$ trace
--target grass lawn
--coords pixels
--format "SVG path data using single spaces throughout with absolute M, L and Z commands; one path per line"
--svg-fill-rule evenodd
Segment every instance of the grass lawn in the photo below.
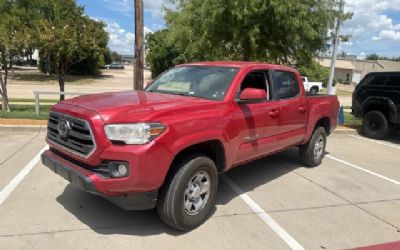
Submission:
M 352 96 L 352 94 L 353 92 L 345 90 L 337 89 L 336 90 L 336 95 L 341 96 Z
M 336 89 L 336 95 L 339 96 L 352 96 L 352 94 L 353 92 L 345 90 L 340 89 Z M 327 92 L 327 88 L 326 90 L 325 88 L 321 90 L 321 92 L 322 94 L 326 94 Z
M 48 118 L 49 113 L 50 109 L 50 106 L 41 106 L 40 109 L 40 115 L 38 118 L 35 114 L 35 106 L 33 105 L 10 105 L 11 111 L 12 112 L 7 112 L 0 110 L 0 118 L 23 119 L 45 120 L 49 119 Z
M 37 82 L 49 84 L 58 84 L 58 79 L 56 75 L 48 75 L 38 72 L 21 72 L 17 71 L 13 74 L 10 74 L 10 80 L 14 82 L 20 82 L 24 83 L 29 82 Z M 70 75 L 66 75 L 66 83 L 68 83 L 78 85 L 91 83 L 97 79 L 102 78 L 102 76 L 101 75 L 97 76 L 90 76 Z
M 34 103 L 35 101 L 35 99 L 31 98 L 32 99 L 26 98 L 11 98 L 8 100 L 12 103 L 13 102 L 26 103 L 24 102 L 29 103 Z M 40 103 L 56 103 L 60 100 L 56 99 L 40 99 Z M 1 98 L 0 100 L 1 102 Z
M 362 120 L 360 119 L 355 118 L 354 116 L 349 113 L 345 112 L 344 115 L 344 120 L 345 124 L 343 125 L 351 127 L 357 127 L 361 126 L 362 122 Z

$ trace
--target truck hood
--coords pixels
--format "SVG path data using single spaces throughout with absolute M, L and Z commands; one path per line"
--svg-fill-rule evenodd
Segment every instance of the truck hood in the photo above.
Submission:
M 182 112 L 187 113 L 199 112 L 204 113 L 214 112 L 221 108 L 221 105 L 215 105 L 219 102 L 191 97 L 158 93 L 139 91 L 126 91 L 122 92 L 114 92 L 99 94 L 82 96 L 61 102 L 64 105 L 70 105 L 75 106 L 93 111 L 99 114 L 106 124 L 115 123 L 125 123 L 151 121 L 160 121 L 173 119 L 178 115 L 182 116 Z M 213 114 L 218 116 L 217 112 Z

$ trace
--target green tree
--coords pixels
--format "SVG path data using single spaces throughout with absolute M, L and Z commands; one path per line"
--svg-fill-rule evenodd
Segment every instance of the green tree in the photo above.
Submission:
M 162 30 L 147 35 L 147 45 L 151 52 L 147 55 L 146 60 L 149 63 L 153 79 L 162 73 L 167 69 L 179 63 L 184 61 L 184 59 L 179 57 L 182 53 L 182 51 L 179 51 L 177 47 L 169 41 L 167 40 L 168 30 Z
M 367 55 L 366 59 L 369 60 L 375 60 L 375 61 L 380 59 L 380 56 L 377 54 L 374 53 L 372 54 Z
M 313 57 L 317 51 L 323 49 L 329 38 L 328 31 L 333 25 L 336 2 L 332 0 L 311 0 L 307 1 L 289 0 L 223 0 L 219 1 L 213 0 L 177 0 L 178 8 L 174 10 L 167 10 L 166 23 L 171 33 L 170 37 L 179 48 L 183 48 L 185 56 L 189 61 L 193 58 L 202 60 L 215 59 L 234 59 L 260 61 L 270 61 L 280 63 L 288 63 L 298 58 Z
M 98 56 L 104 52 L 108 42 L 108 35 L 104 30 L 105 24 L 91 19 L 84 14 L 84 8 L 76 4 L 75 0 L 55 0 L 51 1 L 43 1 L 39 7 L 42 17 L 38 22 L 37 27 L 38 40 L 40 45 L 39 47 L 45 58 L 49 57 L 53 59 L 55 64 L 55 72 L 58 77 L 59 86 L 62 93 L 65 89 L 65 77 L 70 67 L 93 56 Z M 60 100 L 64 100 L 64 95 L 60 95 Z
M 2 101 L 2 111 L 10 111 L 10 106 L 9 106 L 7 85 L 8 83 L 8 73 L 9 68 L 12 68 L 13 57 L 17 55 L 22 49 L 26 47 L 27 38 L 26 35 L 26 30 L 23 23 L 21 19 L 22 14 L 20 9 L 15 5 L 15 1 L 9 0 L 0 0 L 0 13 L 2 13 L 0 19 L 0 65 L 0 94 Z M 4 74 L 1 70 L 2 66 L 4 69 Z
M 177 6 L 176 10 L 167 10 L 165 16 L 167 29 L 151 37 L 148 45 L 149 51 L 148 59 L 152 67 L 158 67 L 151 70 L 156 75 L 177 62 L 184 62 L 208 60 L 230 60 L 265 61 L 282 64 L 292 64 L 305 61 L 309 62 L 316 56 L 319 51 L 325 50 L 326 45 L 331 38 L 329 31 L 333 28 L 335 17 L 345 14 L 345 18 L 352 18 L 350 13 L 340 14 L 337 10 L 338 2 L 334 0 L 311 0 L 307 1 L 289 0 L 249 0 L 245 1 L 239 0 L 176 0 Z M 342 41 L 348 40 L 349 36 L 343 36 Z
M 34 52 L 38 47 L 38 42 L 35 30 L 36 28 L 36 22 L 40 17 L 40 13 L 37 8 L 38 3 L 44 0 L 14 0 L 15 7 L 18 11 L 18 14 L 20 21 L 21 26 L 18 28 L 23 31 L 24 37 L 24 46 L 20 50 L 19 55 L 27 57 L 29 64 L 32 64 L 32 56 Z
M 120 55 L 116 52 L 112 52 L 111 56 L 114 63 L 115 62 L 121 62 L 122 60 L 122 56 Z
M 108 48 L 106 48 L 104 52 L 104 64 L 107 65 L 111 64 L 113 60 L 112 58 L 112 54 L 110 49 Z
M 308 77 L 309 81 L 320 81 L 324 83 L 325 84 L 327 84 L 329 76 L 329 69 L 322 66 L 313 60 L 309 61 L 301 62 L 297 65 L 297 68 L 299 72 L 302 76 L 304 76 Z

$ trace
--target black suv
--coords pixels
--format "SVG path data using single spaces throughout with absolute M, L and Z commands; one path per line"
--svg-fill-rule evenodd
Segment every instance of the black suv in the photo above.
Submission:
M 353 94 L 352 105 L 352 112 L 355 117 L 363 118 L 362 131 L 366 136 L 375 139 L 382 139 L 389 135 L 392 128 L 400 126 L 400 72 L 377 72 L 367 74 L 356 88 Z

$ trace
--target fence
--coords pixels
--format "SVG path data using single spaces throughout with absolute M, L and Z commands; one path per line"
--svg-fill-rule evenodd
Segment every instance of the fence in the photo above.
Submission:
M 65 92 L 61 92 L 43 91 L 34 91 L 35 99 L 35 110 L 36 116 L 39 116 L 40 114 L 40 95 L 65 95 L 74 96 L 85 95 L 89 93 L 81 93 Z

